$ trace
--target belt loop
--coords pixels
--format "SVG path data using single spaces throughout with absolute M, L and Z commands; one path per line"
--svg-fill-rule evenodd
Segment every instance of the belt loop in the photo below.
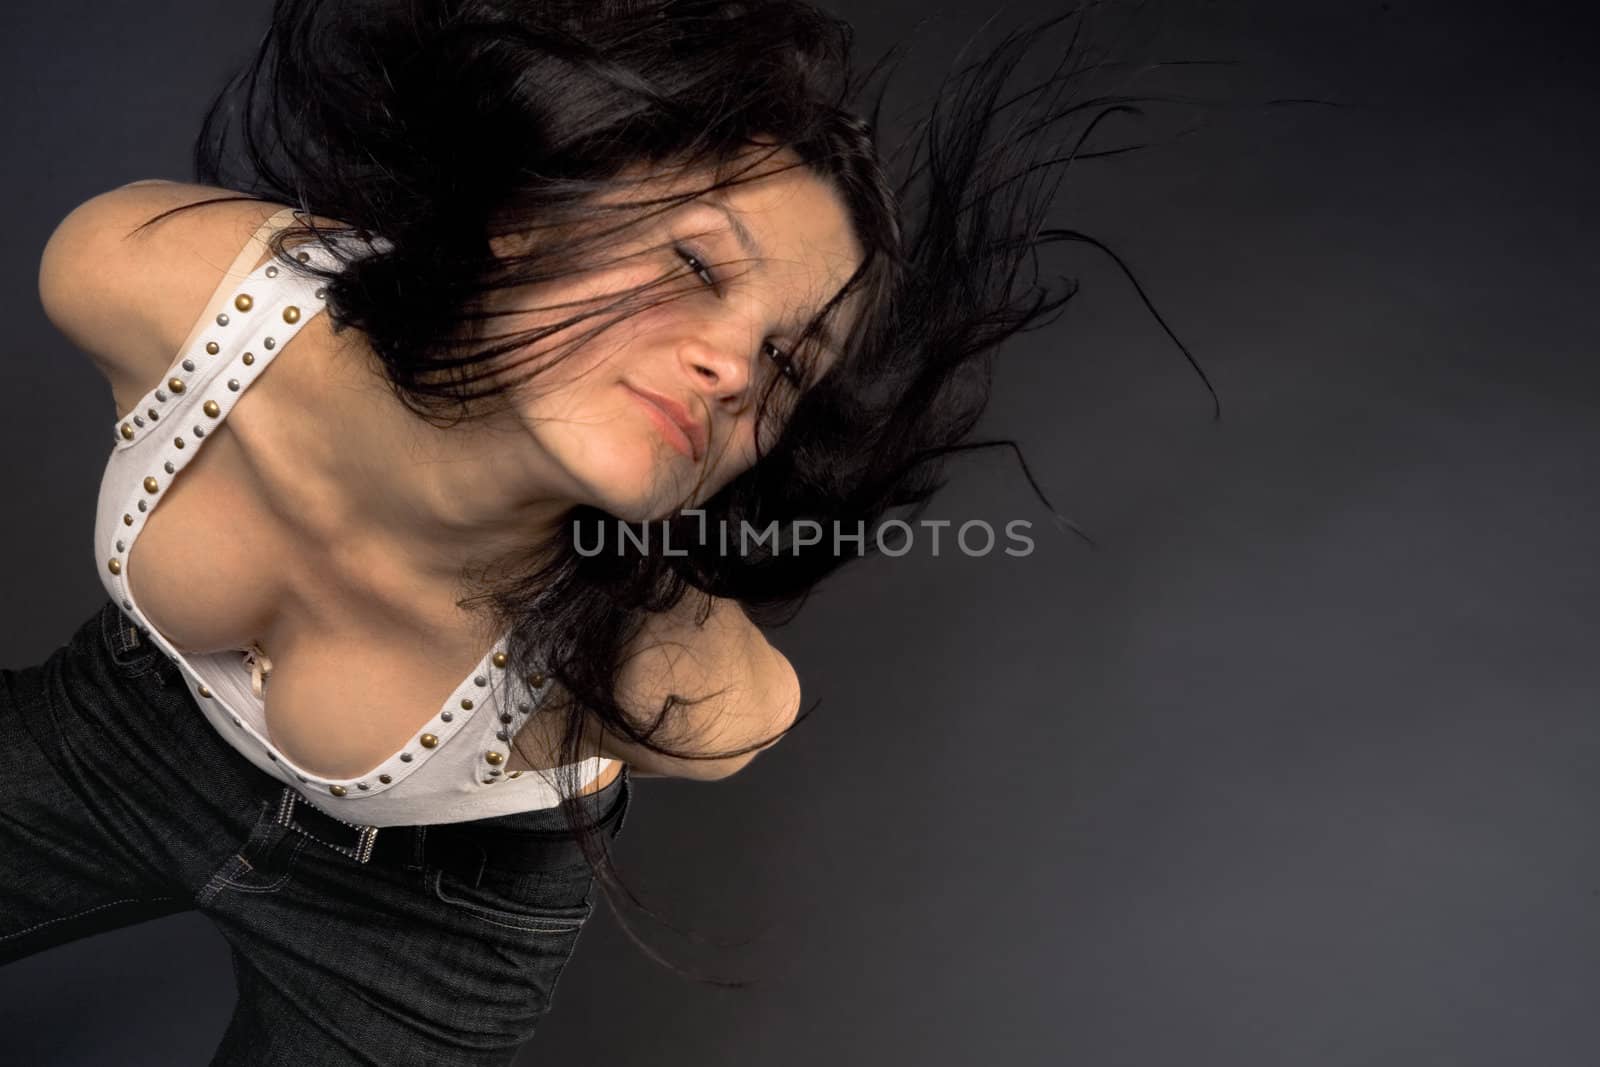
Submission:
M 621 774 L 622 779 L 621 794 L 616 805 L 617 810 L 615 825 L 610 829 L 609 836 L 614 838 L 619 835 L 625 822 L 626 816 L 631 799 L 631 783 L 628 770 L 628 766 L 625 762 Z
M 422 870 L 425 866 L 425 843 L 428 825 L 421 825 L 413 828 L 411 835 L 411 854 L 407 863 L 407 869 L 413 871 Z

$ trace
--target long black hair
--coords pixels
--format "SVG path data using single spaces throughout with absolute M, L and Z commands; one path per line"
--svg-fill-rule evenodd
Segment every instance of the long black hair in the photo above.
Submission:
M 1076 45 L 1086 7 L 1017 31 L 946 75 L 933 106 L 892 152 L 879 147 L 886 59 L 858 72 L 846 23 L 800 0 L 277 0 L 258 53 L 215 97 L 195 145 L 197 180 L 302 209 L 305 217 L 273 240 L 284 266 L 323 277 L 332 323 L 364 333 L 396 396 L 420 417 L 444 426 L 493 414 L 551 363 L 542 357 L 521 381 L 487 373 L 561 330 L 577 345 L 654 301 L 672 298 L 672 277 L 515 336 L 497 332 L 485 298 L 497 290 L 548 283 L 593 268 L 631 227 L 709 190 L 744 180 L 752 160 L 808 167 L 838 195 L 864 258 L 798 340 L 804 389 L 770 375 L 761 397 L 757 462 L 699 505 L 702 514 L 663 517 L 674 553 L 582 553 L 577 545 L 620 521 L 591 506 L 575 506 L 552 544 L 534 545 L 473 579 L 478 601 L 512 634 L 507 653 L 517 677 L 541 673 L 559 684 L 564 763 L 582 758 L 585 711 L 618 735 L 679 758 L 694 758 L 672 712 L 705 696 L 677 693 L 645 721 L 616 702 L 619 662 L 646 618 L 692 596 L 732 598 L 764 626 L 786 621 L 824 577 L 881 547 L 874 532 L 898 508 L 914 519 L 943 484 L 944 463 L 954 453 L 1015 442 L 970 440 L 988 400 L 992 357 L 1006 339 L 1052 321 L 1077 289 L 1074 280 L 1042 278 L 1037 255 L 1048 243 L 1093 240 L 1045 221 L 1065 172 L 1100 116 L 1132 107 L 1130 97 L 1072 101 L 1068 92 L 1088 68 Z M 705 528 L 791 530 L 804 521 L 867 536 L 855 554 L 789 538 L 733 554 L 696 535 Z M 568 813 L 610 902 L 614 888 L 653 915 L 620 881 L 600 838 Z M 1057 30 L 1069 32 L 1043 77 L 1021 89 L 1008 86 L 1026 53 Z M 692 190 L 664 201 L 637 197 L 637 175 L 706 175 Z M 808 374 L 805 354 L 828 325 L 840 327 L 842 357 L 823 375 Z M 299 264 L 289 245 L 319 239 L 342 256 L 332 270 Z M 346 236 L 365 240 L 362 255 L 346 255 Z M 752 752 L 773 737 L 713 758 Z M 848 297 L 856 313 L 833 322 Z

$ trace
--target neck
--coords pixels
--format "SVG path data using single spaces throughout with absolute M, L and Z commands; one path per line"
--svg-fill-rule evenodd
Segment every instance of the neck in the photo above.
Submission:
M 317 513 L 341 542 L 373 547 L 387 565 L 420 579 L 454 583 L 464 574 L 509 558 L 526 560 L 555 534 L 572 501 L 558 490 L 560 474 L 524 430 L 502 419 L 490 418 L 440 429 L 408 410 L 392 392 L 370 347 L 357 340 L 314 346 L 316 371 L 299 379 L 312 395 L 300 396 L 298 438 L 314 444 L 301 452 L 313 467 Z

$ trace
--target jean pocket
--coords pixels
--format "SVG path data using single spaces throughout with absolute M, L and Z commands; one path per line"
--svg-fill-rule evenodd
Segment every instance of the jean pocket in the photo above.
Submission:
M 225 860 L 198 894 L 197 903 L 205 905 L 220 893 L 227 891 L 264 894 L 275 893 L 285 885 L 293 874 L 297 861 L 309 838 L 293 833 L 277 821 L 273 806 L 263 799 L 249 834 L 236 852 Z
M 499 927 L 532 932 L 559 933 L 576 931 L 582 927 L 592 913 L 593 903 L 590 892 L 593 876 L 585 870 L 582 877 L 552 877 L 548 875 L 509 877 L 488 872 L 477 884 L 448 870 L 437 867 L 427 874 L 434 897 L 446 906 Z

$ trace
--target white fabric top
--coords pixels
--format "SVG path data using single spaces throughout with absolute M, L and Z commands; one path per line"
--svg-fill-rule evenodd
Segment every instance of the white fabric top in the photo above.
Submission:
M 266 222 L 231 266 L 163 381 L 115 426 L 115 443 L 100 485 L 94 536 L 97 572 L 112 598 L 180 669 L 197 705 L 220 735 L 257 767 L 292 786 L 319 809 L 356 825 L 388 826 L 466 821 L 555 806 L 562 799 L 553 779 L 541 771 L 505 772 L 486 758 L 493 751 L 510 758 L 508 739 L 540 706 L 546 693 L 511 675 L 506 658 L 508 633 L 501 636 L 406 746 L 356 778 L 327 778 L 297 766 L 268 741 L 263 699 L 251 687 L 256 658 L 249 649 L 185 656 L 157 631 L 132 598 L 128 582 L 129 555 L 152 509 L 244 392 L 271 364 L 274 354 L 324 307 L 318 278 L 305 277 L 275 259 L 250 272 L 249 267 L 266 251 L 262 235 L 291 216 L 289 208 Z M 302 262 L 334 267 L 338 257 L 315 241 L 296 251 Z M 596 780 L 612 760 L 596 756 L 577 764 L 579 783 Z M 206 414 L 206 403 L 215 402 L 216 414 Z M 235 298 L 249 296 L 242 311 Z

